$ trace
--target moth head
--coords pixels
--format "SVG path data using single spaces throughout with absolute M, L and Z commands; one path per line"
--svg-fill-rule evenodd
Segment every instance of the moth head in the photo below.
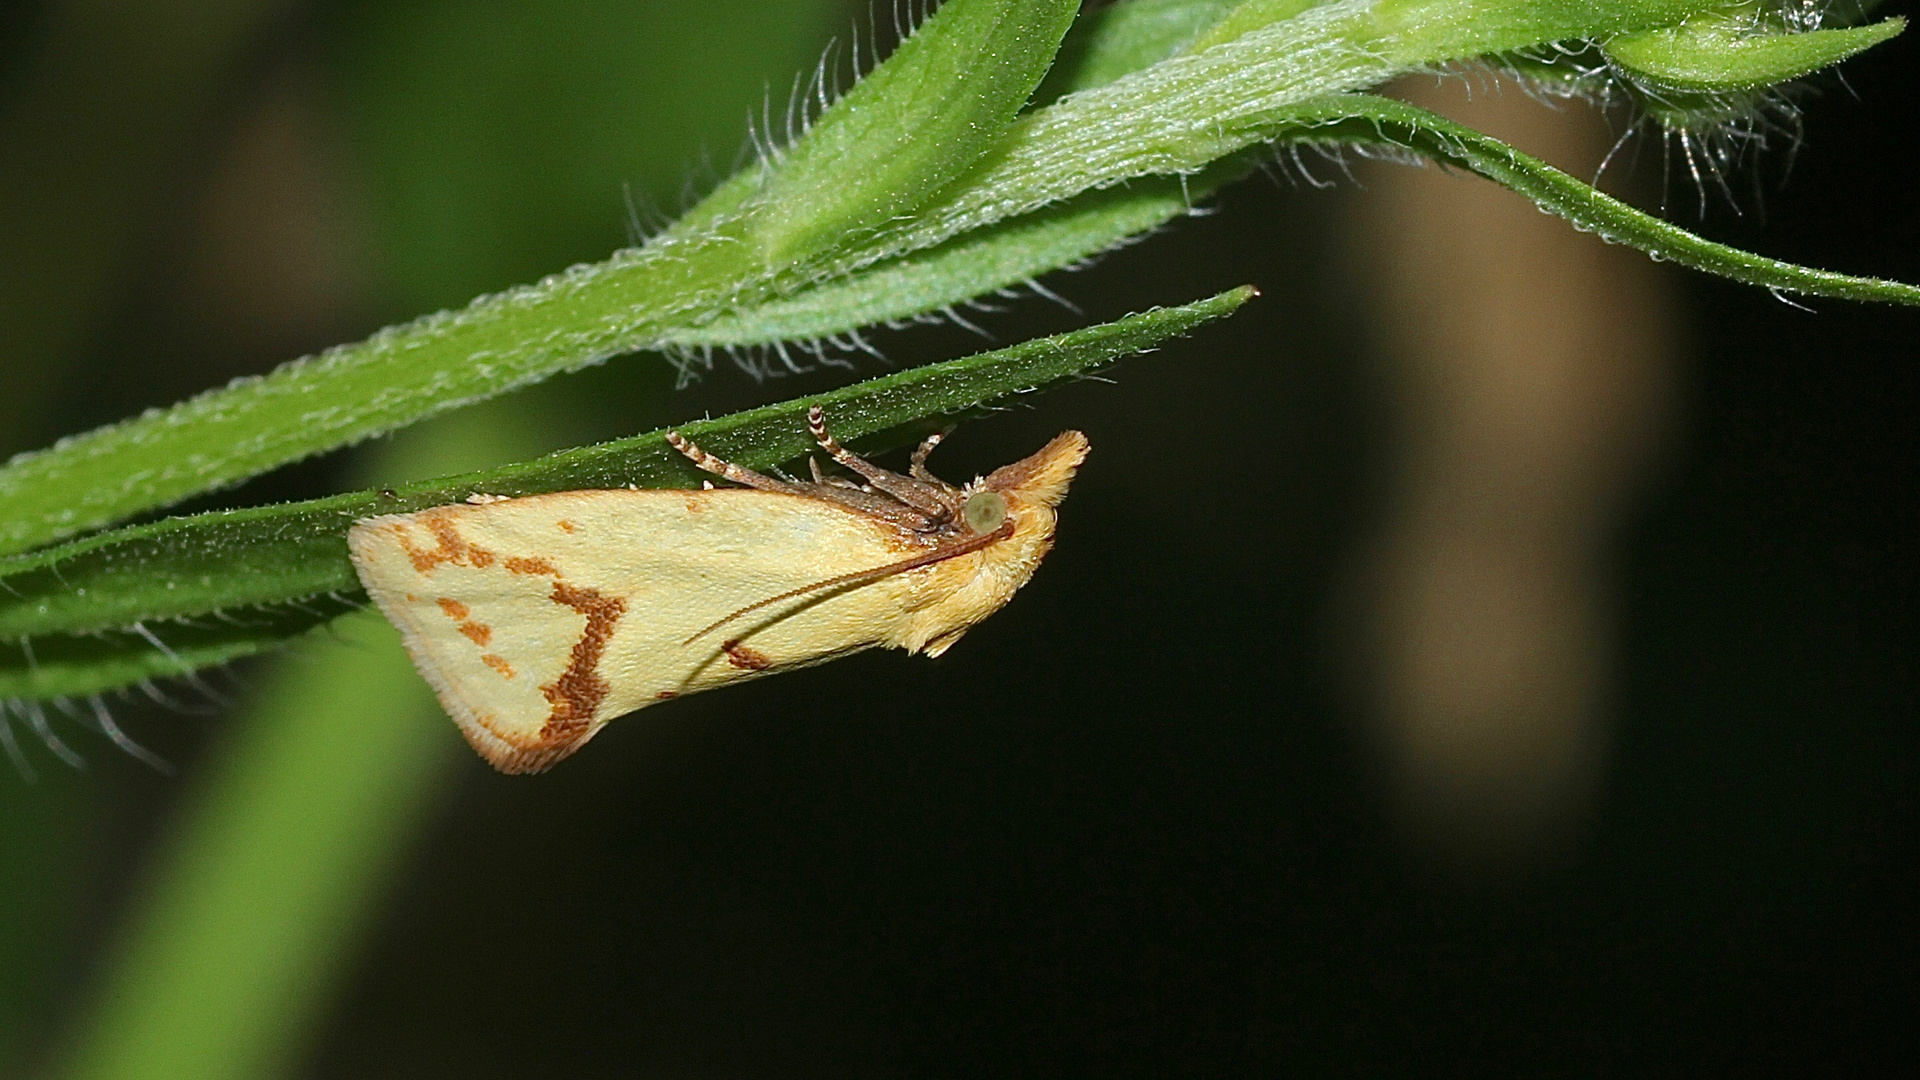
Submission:
M 1033 455 L 994 471 L 979 484 L 978 492 L 1002 494 L 1016 512 L 1021 505 L 1036 505 L 1048 508 L 1056 507 L 1064 500 L 1068 486 L 1090 449 L 1090 442 L 1082 432 L 1069 430 L 1058 435 Z M 972 502 L 970 497 L 966 515 L 971 526 Z

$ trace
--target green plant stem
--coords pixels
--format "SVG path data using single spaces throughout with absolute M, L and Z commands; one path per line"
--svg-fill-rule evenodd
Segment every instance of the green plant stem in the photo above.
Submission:
M 40 699 L 83 696 L 153 677 L 189 674 L 195 669 L 273 647 L 361 602 L 360 589 L 345 548 L 345 533 L 358 518 L 460 501 L 474 492 L 509 495 L 616 486 L 697 487 L 703 477 L 656 432 L 494 469 L 305 502 L 197 515 L 119 530 L 0 562 L 0 696 Z M 891 374 L 830 392 L 681 426 L 680 430 L 715 453 L 759 469 L 793 460 L 812 447 L 804 417 L 813 404 L 825 407 L 843 438 L 898 443 L 986 404 L 1079 376 L 1124 355 L 1139 352 L 1235 310 L 1253 294 L 1244 287 L 1181 307 L 1150 311 L 1110 323 L 953 361 Z
M 1670 261 L 1722 277 L 1780 291 L 1855 300 L 1920 305 L 1920 286 L 1803 267 L 1709 241 L 1633 208 L 1497 140 L 1406 103 L 1368 95 L 1341 95 L 1299 112 L 1303 123 L 1312 124 L 1316 111 L 1323 119 L 1320 137 L 1334 143 L 1368 143 L 1412 150 L 1435 160 L 1466 168 L 1530 198 L 1544 211 L 1563 217 L 1611 242 L 1631 245 L 1662 261 Z
M 368 611 L 338 622 L 342 643 L 292 656 L 236 719 L 234 737 L 211 765 L 159 853 L 151 878 L 137 891 L 133 920 L 61 1066 L 51 1074 L 66 1080 L 159 1080 L 280 1075 L 295 1058 L 322 1004 L 353 954 L 341 946 L 356 938 L 392 869 L 420 828 L 442 778 L 462 749 L 433 698 L 408 663 L 392 628 Z

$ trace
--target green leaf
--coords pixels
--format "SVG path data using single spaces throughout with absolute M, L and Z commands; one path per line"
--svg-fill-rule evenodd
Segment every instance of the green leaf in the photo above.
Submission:
M 1046 104 L 1068 93 L 1104 85 L 1182 51 L 1239 4 L 1242 0 L 1126 0 L 1082 14 L 1061 46 L 1059 56 L 1034 98 Z
M 1531 198 L 1539 207 L 1609 241 L 1635 247 L 1655 258 L 1776 291 L 1853 300 L 1920 305 L 1920 286 L 1808 268 L 1715 243 L 1631 207 L 1554 168 L 1491 137 L 1405 103 L 1368 95 L 1339 95 L 1297 111 L 1302 124 L 1312 129 L 1301 140 L 1393 146 L 1472 171 Z
M 1605 54 L 1632 77 L 1652 87 L 1701 93 L 1727 93 L 1771 87 L 1821 70 L 1902 33 L 1906 20 L 1897 17 L 1867 26 L 1789 33 L 1749 14 L 1744 17 L 1702 17 L 1674 26 L 1613 37 L 1604 44 Z
M 241 379 L 178 404 L 63 440 L 47 450 L 18 456 L 0 468 L 0 553 L 18 551 L 228 485 L 280 465 L 362 439 L 649 344 L 664 327 L 715 307 L 757 278 L 737 240 L 708 237 L 660 243 L 480 300 L 459 311 L 437 313 L 378 333 L 369 339 L 282 366 L 266 376 Z
M 1221 186 L 1245 174 L 1251 167 L 1238 159 L 1231 159 L 1189 179 L 1149 178 L 1121 188 L 1087 193 L 1080 198 L 952 239 L 947 243 L 823 283 L 793 296 L 734 311 L 705 324 L 663 334 L 661 344 L 689 356 L 700 350 L 789 341 L 818 341 L 855 333 L 851 328 L 904 320 L 1016 285 L 1036 286 L 1040 275 L 1087 259 L 1185 214 Z
M 459 501 L 473 493 L 516 495 L 589 488 L 697 486 L 702 476 L 655 432 L 482 472 L 304 502 L 163 520 L 0 561 L 0 642 L 0 697 L 41 698 L 81 696 L 155 677 L 176 675 L 266 649 L 362 602 L 344 536 L 356 519 Z M 1235 310 L 1254 294 L 1245 287 L 1209 299 L 940 364 L 903 371 L 830 392 L 679 427 L 713 452 L 755 468 L 796 459 L 812 446 L 804 418 L 810 405 L 825 406 L 842 437 L 896 445 L 943 421 L 1003 398 L 1076 377 L 1125 354 L 1139 352 Z
M 1252 170 L 1251 161 L 1235 156 L 1187 177 L 1148 177 L 1123 186 L 1096 191 L 950 239 L 944 243 L 865 268 L 858 273 L 829 278 L 792 295 L 733 310 L 709 322 L 664 333 L 660 344 L 687 357 L 702 350 L 793 341 L 814 342 L 847 334 L 846 348 L 858 347 L 857 329 L 932 313 L 1011 287 L 1035 285 L 1034 279 L 1050 271 L 1074 265 L 1193 211 L 1195 204 Z M 1242 0 L 1128 0 L 1083 15 L 1075 24 L 1036 98 L 1043 101 L 1100 86 L 1172 56 Z
M 1184 51 L 1196 52 L 1239 37 L 1251 31 L 1295 16 L 1312 7 L 1325 6 L 1327 0 L 1240 0 L 1224 16 L 1211 21 L 1204 33 L 1198 34 Z
M 1078 0 L 950 0 L 903 42 L 887 60 L 829 108 L 800 140 L 784 152 L 773 148 L 778 160 L 755 207 L 750 235 L 770 268 L 784 267 L 810 259 L 820 249 L 845 247 L 886 221 L 910 215 L 994 148 L 1047 70 L 1078 9 Z
M 877 237 L 869 252 L 852 254 L 835 269 L 848 273 L 883 256 L 917 250 L 1078 195 L 1145 176 L 1195 173 L 1216 161 L 1286 134 L 1300 105 L 1329 95 L 1375 85 L 1405 71 L 1537 44 L 1661 25 L 1707 6 L 1702 0 L 1606 0 L 1489 4 L 1482 0 L 1347 0 L 1313 7 L 1212 42 L 1218 28 L 1203 35 L 1187 52 L 1095 88 L 1075 93 L 1020 118 L 1000 149 L 943 199 Z M 1293 9 L 1278 0 L 1248 0 L 1263 14 L 1278 15 Z M 1220 23 L 1240 27 L 1244 4 Z

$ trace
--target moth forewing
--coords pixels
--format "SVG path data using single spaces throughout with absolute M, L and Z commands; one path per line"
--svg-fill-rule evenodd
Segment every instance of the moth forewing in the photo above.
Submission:
M 939 655 L 1022 587 L 1052 542 L 1055 506 L 1087 448 L 1085 437 L 1070 431 L 1028 459 L 951 494 L 955 500 L 988 491 L 1004 500 L 1004 525 L 985 536 L 966 532 L 960 516 L 925 533 L 807 485 L 767 481 L 786 490 L 594 490 L 452 505 L 362 520 L 348 534 L 354 564 L 371 597 L 401 632 L 409 654 L 475 749 L 503 772 L 539 772 L 568 755 L 614 717 L 671 698 L 884 645 Z M 756 475 L 707 457 L 732 478 Z
M 605 490 L 561 493 L 476 506 L 455 505 L 363 522 L 349 537 L 367 591 L 400 629 L 410 654 L 472 743 L 502 771 L 535 771 L 571 752 L 610 718 L 662 700 L 881 643 L 888 636 L 900 585 L 832 597 L 735 637 L 684 644 L 702 613 L 732 609 L 812 580 L 821 571 L 849 572 L 898 558 L 899 538 L 856 514 L 793 495 L 722 489 L 698 492 Z

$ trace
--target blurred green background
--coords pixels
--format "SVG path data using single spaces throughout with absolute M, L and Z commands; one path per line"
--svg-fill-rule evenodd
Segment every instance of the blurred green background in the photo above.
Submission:
M 1060 548 L 1023 597 L 937 664 L 875 654 L 646 712 L 546 777 L 499 778 L 464 750 L 372 619 L 210 681 L 227 706 L 186 685 L 111 703 L 121 724 L 179 768 L 163 777 L 60 719 L 90 767 L 74 773 L 27 740 L 39 782 L 0 781 L 0 1076 L 875 1075 L 1427 1072 L 1468 1063 L 1567 1073 L 1857 1070 L 1913 1049 L 1920 992 L 1916 579 L 1920 317 L 1826 302 L 1809 315 L 1756 292 L 1619 258 L 1500 194 L 1482 206 L 1473 181 L 1360 165 L 1360 186 L 1313 157 L 1227 191 L 1215 213 L 1049 283 L 1086 314 L 1028 299 L 975 319 L 1010 341 L 1254 281 L 1267 297 L 1225 326 L 959 433 L 942 453 L 949 476 L 1003 463 L 1068 425 L 1089 431 L 1096 451 L 1065 510 Z M 621 247 L 646 223 L 733 166 L 751 115 L 868 12 L 838 0 L 273 4 L 10 4 L 0 23 L 0 451 L 14 452 Z M 1910 181 L 1889 151 L 1915 138 L 1914 45 L 1902 39 L 1848 67 L 1853 90 L 1807 98 L 1809 139 L 1785 185 L 1774 158 L 1738 217 L 1716 199 L 1704 232 L 1808 264 L 1920 281 Z M 681 392 L 658 357 L 632 357 L 252 483 L 200 506 L 291 498 L 490 463 L 837 384 L 836 370 L 758 384 L 724 368 Z M 1536 152 L 1580 161 L 1608 142 L 1605 119 L 1508 96 L 1517 112 L 1473 114 Z M 880 334 L 895 363 L 916 364 L 982 347 L 951 325 Z M 1620 186 L 1660 202 L 1657 142 Z

